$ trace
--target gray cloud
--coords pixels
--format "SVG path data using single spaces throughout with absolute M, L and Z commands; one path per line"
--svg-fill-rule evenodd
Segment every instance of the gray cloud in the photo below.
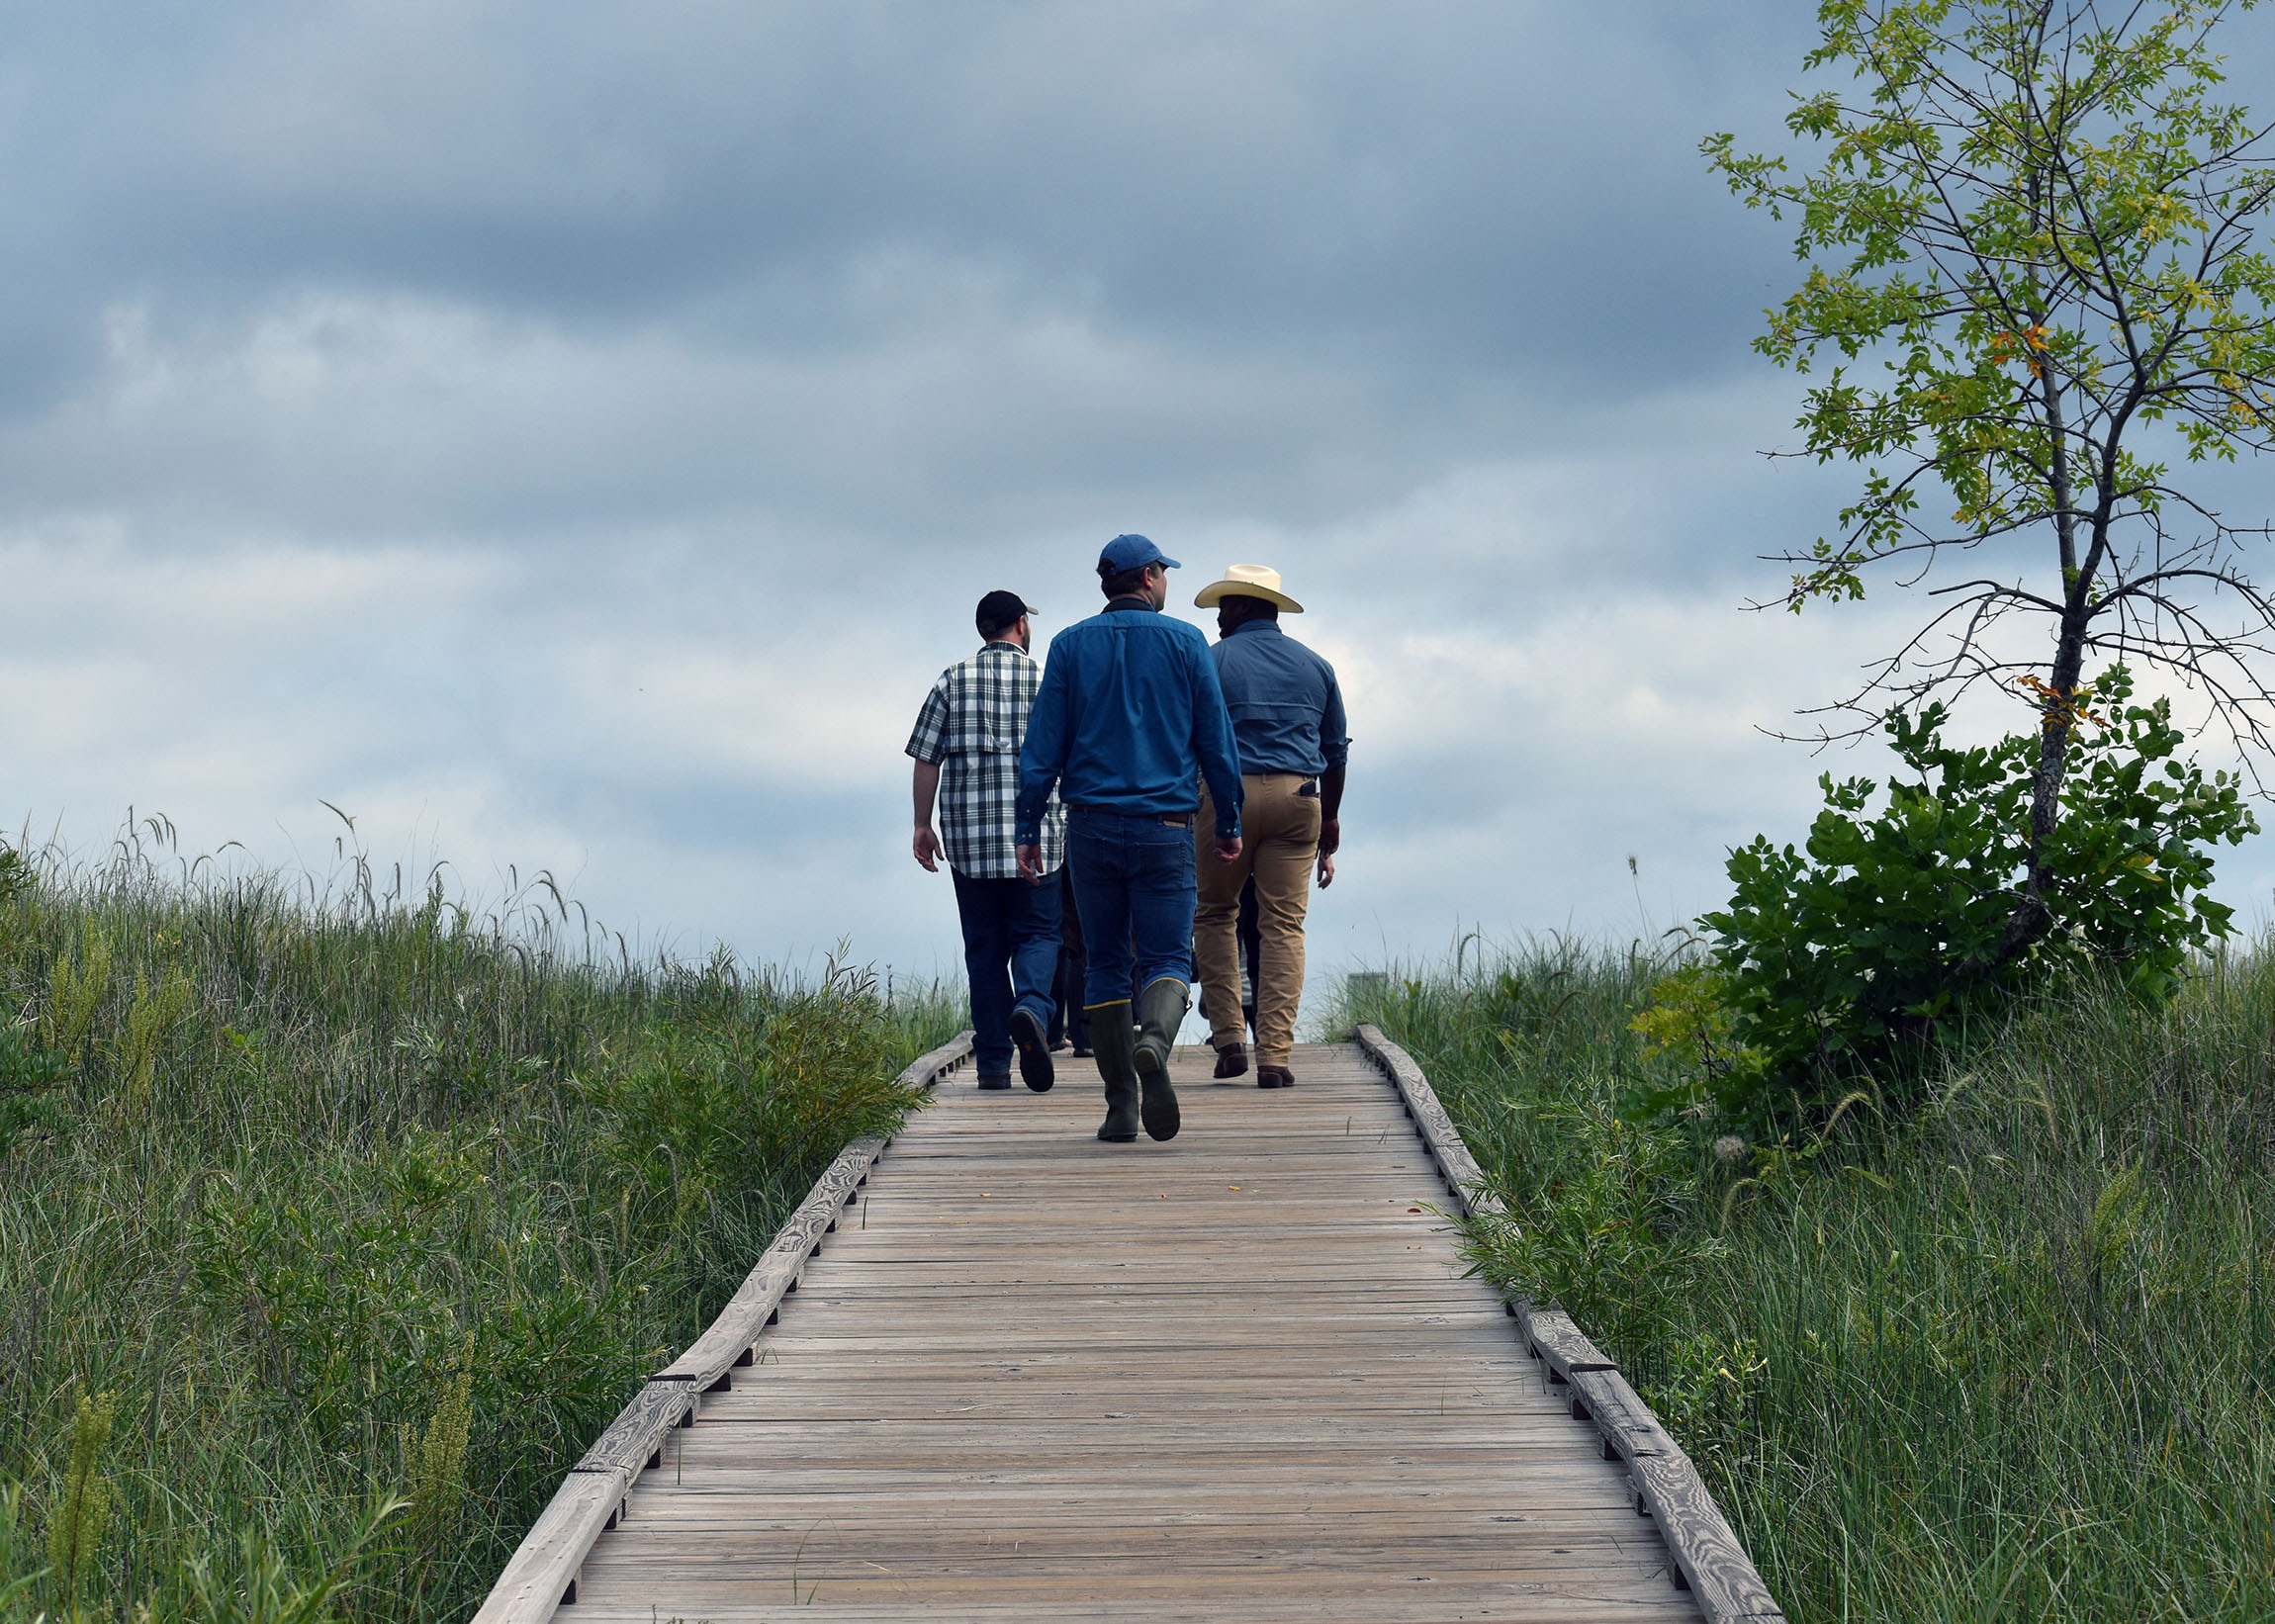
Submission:
M 967 650 L 969 601 L 997 584 L 1029 591 L 1055 629 L 1094 602 L 1089 550 L 1124 527 L 1153 532 L 1200 577 L 1232 557 L 1271 560 L 1307 585 L 1304 630 L 1346 671 L 1358 742 L 1345 877 L 1320 911 L 1320 961 L 1449 941 L 1455 922 L 1629 931 L 1639 904 L 1664 924 L 1716 898 L 1720 849 L 1765 828 L 1798 834 L 1820 766 L 1757 731 L 1830 691 L 1895 625 L 1883 606 L 1797 621 L 1736 609 L 1777 581 L 1753 555 L 1818 532 L 1850 476 L 1756 458 L 1788 435 L 1795 390 L 1745 347 L 1792 273 L 1780 229 L 1738 209 L 1704 174 L 1695 142 L 1718 127 L 1773 136 L 1807 30 L 1806 7 L 1509 4 L 520 4 L 394 0 L 392 4 L 14 7 L 0 84 L 0 247 L 12 266 L 0 353 L 0 810 L 98 846 L 127 802 L 172 811 L 198 845 L 243 839 L 256 860 L 315 860 L 332 849 L 332 800 L 389 860 L 449 858 L 480 889 L 549 867 L 612 925 L 698 949 L 721 936 L 760 955 L 835 943 L 912 966 L 955 961 L 953 902 L 905 859 L 906 726 L 931 676 Z
M 3 137 L 33 195 L 16 211 L 18 255 L 48 271 L 45 296 L 63 308 L 163 295 L 196 311 L 226 310 L 304 285 L 391 288 L 602 323 L 708 310 L 719 335 L 803 344 L 870 333 L 859 269 L 892 259 L 975 267 L 1026 301 L 1225 350 L 1352 356 L 1410 372 L 1503 374 L 1562 364 L 1566 386 L 1641 363 L 1663 378 L 1711 363 L 1775 248 L 1735 225 L 1692 150 L 1714 120 L 1759 106 L 1796 52 L 1800 37 L 1771 8 L 1726 12 L 1704 32 L 1677 5 L 1333 6 L 823 5 L 96 7 L 27 21 Z

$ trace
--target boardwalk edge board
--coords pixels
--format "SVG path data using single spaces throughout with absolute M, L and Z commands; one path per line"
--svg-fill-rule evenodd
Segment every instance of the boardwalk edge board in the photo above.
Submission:
M 754 1346 L 802 1268 L 865 1179 L 890 1138 L 854 1139 L 823 1173 L 715 1320 L 680 1358 L 652 1376 L 576 1465 L 514 1552 L 472 1624 L 544 1624 L 559 1606 L 575 1603 L 577 1576 L 595 1539 L 621 1517 L 631 1486 L 645 1469 L 661 1465 L 672 1430 L 696 1422 L 701 1393 L 727 1390 L 733 1369 L 750 1363 Z M 897 1077 L 901 1085 L 929 1089 L 970 1056 L 972 1034 L 968 1031 L 912 1061 Z
M 1785 1618 L 1692 1463 L 1611 1362 L 1562 1310 L 1535 1307 L 1520 1296 L 1507 1300 L 1529 1353 L 1546 1367 L 1551 1382 L 1569 1391 L 1572 1414 L 1597 1426 L 1606 1459 L 1623 1461 L 1629 1471 L 1638 1513 L 1655 1519 L 1676 1563 L 1676 1581 L 1692 1594 L 1710 1624 L 1770 1623 Z M 1372 1024 L 1359 1024 L 1353 1038 L 1392 1081 L 1462 1216 L 1507 1217 L 1505 1205 L 1484 1185 L 1484 1175 L 1416 1061 Z

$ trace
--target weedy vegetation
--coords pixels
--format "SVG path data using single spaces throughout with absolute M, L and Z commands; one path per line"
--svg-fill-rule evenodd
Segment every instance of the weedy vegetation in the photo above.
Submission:
M 706 1324 L 816 1175 L 852 1136 L 887 1130 L 918 1101 L 893 1080 L 905 1061 L 954 1033 L 956 1011 L 941 987 L 892 988 L 835 962 L 815 978 L 747 969 L 722 950 L 702 964 L 635 961 L 621 944 L 572 930 L 557 891 L 479 918 L 442 891 L 389 896 L 353 854 L 338 885 L 160 867 L 166 827 L 152 820 L 92 866 L 0 847 L 0 1624 L 35 1620 L 430 1620 L 468 1615 L 564 1471 L 655 1366 Z
M 1500 1287 L 1565 1306 L 1616 1358 L 1693 1455 L 1772 1586 L 1795 1620 L 2266 1620 L 2275 1614 L 2275 945 L 2199 959 L 2163 998 L 2144 999 L 2120 969 L 2080 965 L 1932 1048 L 1903 1100 L 1877 1093 L 1866 1077 L 1805 1129 L 1758 1139 L 1725 1118 L 1701 1079 L 1702 1045 L 1667 1044 L 1668 996 L 1681 997 L 1680 959 L 1545 942 L 1355 986 L 1338 1018 L 1376 1021 L 1423 1064 L 1513 1218 L 1470 1233 L 1471 1261 Z M 1674 1025 L 1713 1023 L 1718 1005 L 1696 1001 Z

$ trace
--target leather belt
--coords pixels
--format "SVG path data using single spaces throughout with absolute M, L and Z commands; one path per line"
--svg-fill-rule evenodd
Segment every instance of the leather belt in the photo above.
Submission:
M 1070 812 L 1155 821 L 1165 826 L 1187 828 L 1192 826 L 1195 814 L 1190 812 L 1157 814 L 1151 813 L 1129 813 L 1102 806 L 1079 803 L 1066 803 Z

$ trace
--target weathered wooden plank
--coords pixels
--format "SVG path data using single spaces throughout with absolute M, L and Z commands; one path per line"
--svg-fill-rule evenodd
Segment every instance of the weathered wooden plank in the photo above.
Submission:
M 1689 1601 L 1658 1578 L 1610 1586 L 1547 1586 L 1524 1580 L 1464 1586 L 1473 1607 L 1451 1612 L 1438 1584 L 1410 1582 L 1400 1589 L 1385 1585 L 1275 1595 L 1266 1590 L 1188 1597 L 1160 1588 L 1135 1595 L 1119 1585 L 1094 1593 L 1062 1585 L 1053 1592 L 1014 1596 L 980 1585 L 955 1599 L 953 1609 L 915 1608 L 885 1580 L 866 1591 L 825 1580 L 816 1593 L 801 1584 L 799 1602 L 789 1602 L 785 1586 L 771 1603 L 742 1593 L 705 1598 L 694 1615 L 713 1624 L 801 1624 L 821 1613 L 836 1624 L 908 1624 L 915 1618 L 938 1618 L 945 1624 L 1128 1624 L 1135 1618 L 1149 1624 L 1445 1624 L 1450 1618 L 1485 1617 L 1499 1624 L 1695 1624 L 1698 1614 Z M 649 1603 L 621 1600 L 581 1613 L 578 1624 L 657 1624 Z
M 968 1059 L 972 1051 L 973 1032 L 967 1029 L 946 1043 L 920 1056 L 903 1069 L 896 1079 L 903 1086 L 933 1088 L 956 1067 Z
M 1671 1454 L 1637 1455 L 1628 1462 L 1641 1497 L 1662 1531 L 1688 1588 L 1711 1624 L 1781 1620 L 1784 1615 L 1712 1498 L 1688 1457 L 1678 1449 Z
M 1361 1024 L 1354 1033 L 1360 1047 L 1388 1073 L 1465 1216 L 1505 1213 L 1500 1198 L 1485 1187 L 1484 1175 L 1417 1063 L 1406 1051 L 1370 1024 Z
M 792 1289 L 806 1261 L 869 1172 L 885 1141 L 878 1136 L 852 1141 L 824 1172 L 713 1322 L 677 1360 L 649 1378 L 653 1382 L 687 1382 L 707 1390 L 720 1384 L 732 1368 L 744 1362 L 785 1295 Z
M 1569 1382 L 1576 1372 L 1596 1372 L 1616 1369 L 1616 1363 L 1597 1349 L 1565 1312 L 1557 1309 L 1533 1308 L 1528 1306 L 1518 1316 L 1532 1354 L 1548 1365 L 1556 1382 Z
M 689 1384 L 653 1384 L 634 1397 L 585 1454 L 575 1470 L 582 1472 L 619 1470 L 634 1478 L 656 1458 L 672 1428 L 690 1422 L 697 1399 Z
M 1644 1401 L 1615 1369 L 1576 1370 L 1567 1379 L 1588 1414 L 1604 1438 L 1608 1457 L 1631 1459 L 1639 1455 L 1671 1456 L 1681 1451 Z
M 474 1618 L 474 1624 L 543 1624 L 574 1589 L 580 1566 L 599 1534 L 616 1519 L 630 1476 L 616 1469 L 596 1471 L 573 1470 L 522 1541 Z

